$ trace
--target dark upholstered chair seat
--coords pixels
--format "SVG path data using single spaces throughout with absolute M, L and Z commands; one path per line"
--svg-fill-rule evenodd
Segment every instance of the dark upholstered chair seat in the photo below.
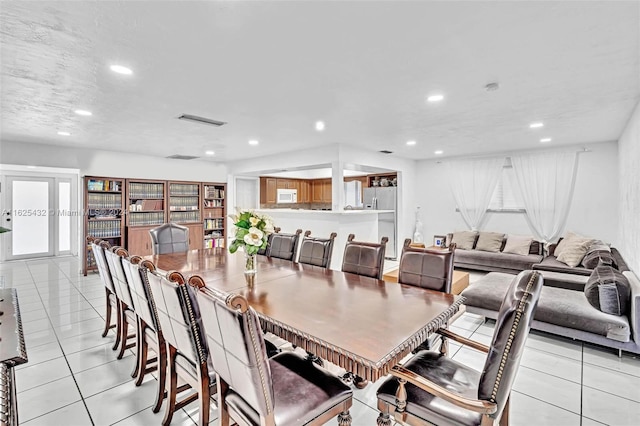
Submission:
M 338 378 L 314 363 L 310 362 L 304 357 L 292 352 L 284 352 L 270 359 L 269 364 L 271 371 L 275 402 L 274 406 L 275 424 L 280 425 L 299 425 L 306 424 L 335 406 L 342 403 L 351 398 L 352 393 L 349 387 Z M 246 419 L 256 425 L 260 425 L 260 415 L 252 408 L 237 394 L 230 390 L 226 400 L 228 405 L 232 407 Z
M 478 395 L 478 384 L 480 380 L 480 373 L 447 357 L 433 351 L 421 351 L 403 366 L 436 384 L 465 397 L 476 399 Z M 407 396 L 407 402 L 406 411 L 420 418 L 438 425 L 479 425 L 481 421 L 481 415 L 464 409 L 421 390 L 408 382 L 406 386 Z M 398 381 L 395 377 L 391 377 L 382 384 L 378 391 L 378 398 L 390 404 L 395 404 Z

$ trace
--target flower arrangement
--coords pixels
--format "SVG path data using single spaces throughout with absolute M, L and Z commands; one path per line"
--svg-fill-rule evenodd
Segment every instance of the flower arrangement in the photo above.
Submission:
M 253 255 L 257 254 L 259 250 L 267 247 L 268 235 L 274 232 L 273 222 L 271 217 L 267 215 L 262 215 L 250 210 L 240 210 L 234 215 L 229 216 L 234 221 L 235 229 L 235 238 L 231 243 L 229 249 L 230 253 L 235 253 L 239 247 L 243 247 L 244 252 L 248 255 Z

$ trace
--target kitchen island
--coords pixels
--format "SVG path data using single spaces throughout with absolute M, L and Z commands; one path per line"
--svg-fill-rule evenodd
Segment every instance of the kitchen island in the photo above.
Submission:
M 379 224 L 380 219 L 395 214 L 394 210 L 358 210 L 328 211 L 293 209 L 258 209 L 257 212 L 269 215 L 273 218 L 274 225 L 281 228 L 281 232 L 294 233 L 296 229 L 311 230 L 311 237 L 326 238 L 333 232 L 337 232 L 331 262 L 331 269 L 341 270 L 344 250 L 348 235 L 354 233 L 356 241 L 379 242 L 383 236 L 378 234 Z M 383 235 L 389 237 L 391 243 L 392 235 Z

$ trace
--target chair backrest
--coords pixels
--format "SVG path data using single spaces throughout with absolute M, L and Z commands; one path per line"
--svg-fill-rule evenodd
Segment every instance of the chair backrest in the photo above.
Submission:
M 133 301 L 126 276 L 122 264 L 122 257 L 128 257 L 127 251 L 121 247 L 116 246 L 104 252 L 105 256 L 115 287 L 117 297 L 128 306 L 132 309 L 134 309 Z
M 335 232 L 331 233 L 328 239 L 310 237 L 311 231 L 307 230 L 305 233 L 300 248 L 299 263 L 309 264 L 329 269 L 333 249 L 334 241 L 337 235 Z
M 149 231 L 151 236 L 152 242 L 153 254 L 163 254 L 187 252 L 189 249 L 189 228 L 173 223 L 166 223 Z
M 298 250 L 299 237 L 303 230 L 297 229 L 295 234 L 277 233 L 272 234 L 271 240 L 267 248 L 267 256 L 289 260 L 294 260 Z
M 105 247 L 108 251 L 110 249 L 110 245 L 107 241 L 93 240 L 91 242 L 92 252 L 98 269 L 99 275 L 103 284 L 108 290 L 117 295 L 114 283 L 110 271 L 106 262 L 105 253 L 104 255 Z
M 267 247 L 263 249 L 259 249 L 257 254 L 262 255 L 266 255 L 272 240 L 274 234 L 280 232 L 281 228 L 277 227 L 274 227 L 274 232 L 268 235 L 267 240 Z
M 515 277 L 506 293 L 496 320 L 496 325 L 491 345 L 479 383 L 478 398 L 496 403 L 499 409 L 490 417 L 499 418 L 510 394 L 512 385 L 515 379 L 531 324 L 543 284 L 543 277 L 538 271 L 524 270 Z
M 211 288 L 206 288 L 203 279 L 193 275 L 189 280 L 190 284 L 199 288 L 197 298 L 202 314 L 207 341 L 217 374 L 256 411 L 264 418 L 273 417 L 274 401 L 274 394 L 266 348 L 258 317 L 243 296 L 223 293 Z
M 406 239 L 404 245 L 399 265 L 398 282 L 402 284 L 406 284 L 447 293 L 451 293 L 453 270 L 455 243 L 451 244 L 447 250 L 434 250 L 410 247 L 411 239 Z
M 195 291 L 186 284 L 183 276 L 177 272 L 169 272 L 166 277 L 155 271 L 149 271 L 147 277 L 157 310 L 158 318 L 163 335 L 167 343 L 174 347 L 187 359 L 195 365 L 200 365 L 206 362 L 210 371 L 214 371 L 213 366 L 209 357 L 209 352 L 202 325 L 202 321 L 198 304 L 195 298 Z
M 153 327 L 156 331 L 160 330 L 155 303 L 148 283 L 147 272 L 149 270 L 155 271 L 155 267 L 151 261 L 144 261 L 138 256 L 132 256 L 129 258 L 123 258 L 122 263 L 132 297 L 134 310 L 137 314 L 148 326 Z M 141 267 L 141 262 L 145 265 Z
M 388 238 L 383 236 L 380 244 L 376 243 L 360 242 L 354 241 L 354 234 L 349 234 L 343 257 L 342 271 L 375 278 L 381 279 L 383 274 L 383 268 L 386 245 Z

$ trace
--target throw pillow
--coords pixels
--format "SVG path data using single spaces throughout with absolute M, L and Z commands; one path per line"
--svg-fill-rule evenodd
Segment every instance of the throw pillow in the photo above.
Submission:
M 597 250 L 593 251 L 589 250 L 582 260 L 582 267 L 589 269 L 594 269 L 598 266 L 603 265 L 607 265 L 612 266 L 617 269 L 617 265 L 615 264 L 615 260 L 610 251 L 601 250 Z
M 499 252 L 504 238 L 504 234 L 499 233 L 487 232 L 480 232 L 476 245 L 475 250 L 485 251 L 492 252 Z
M 575 267 L 579 265 L 587 252 L 588 249 L 592 243 L 592 239 L 584 239 L 576 236 L 575 238 L 569 239 L 565 245 L 561 253 L 557 256 L 557 260 L 566 264 L 571 267 Z
M 589 248 L 589 249 L 587 253 L 588 254 L 594 251 L 604 251 L 611 252 L 611 248 L 605 243 L 601 240 L 595 240 Z
M 522 255 L 528 255 L 530 251 L 530 246 L 533 240 L 533 238 L 529 236 L 525 236 L 513 235 L 509 234 L 503 251 L 505 253 L 510 253 Z
M 630 307 L 630 301 L 631 291 L 629 281 L 622 273 L 609 266 L 600 266 L 594 269 L 585 286 L 584 292 L 589 303 L 597 309 L 605 313 L 621 316 L 627 314 Z
M 450 244 L 455 243 L 458 249 L 472 250 L 474 247 L 476 239 L 478 233 L 475 231 L 461 231 L 457 232 L 454 232 Z

